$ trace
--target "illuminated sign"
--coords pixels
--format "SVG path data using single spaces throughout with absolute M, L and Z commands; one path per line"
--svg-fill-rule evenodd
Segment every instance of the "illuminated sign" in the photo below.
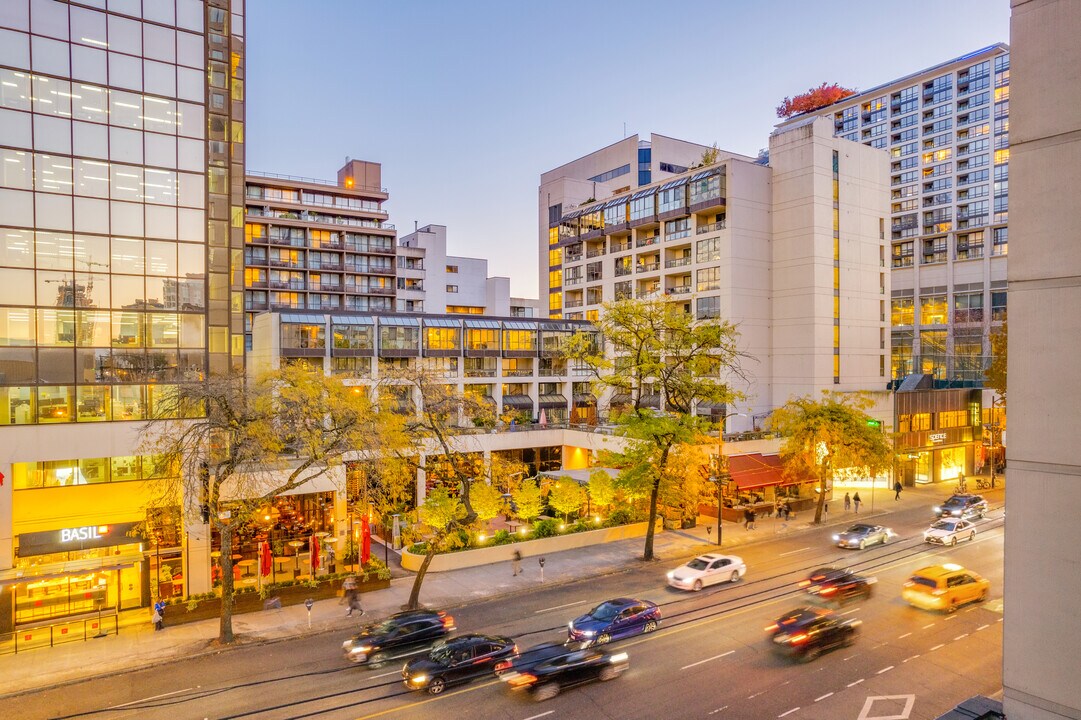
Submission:
M 87 526 L 89 527 L 69 528 L 60 530 L 60 543 L 78 542 L 82 542 L 100 539 L 109 533 L 109 526 Z
M 947 433 L 933 433 L 929 435 L 930 442 L 935 443 L 941 443 L 946 441 L 947 437 Z

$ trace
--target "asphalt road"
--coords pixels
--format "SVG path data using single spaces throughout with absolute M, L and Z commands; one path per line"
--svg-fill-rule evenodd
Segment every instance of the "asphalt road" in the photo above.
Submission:
M 879 718 L 933 718 L 976 693 L 991 694 L 1001 689 L 1001 609 L 1003 522 L 1001 509 L 980 524 L 977 541 L 946 549 L 925 545 L 918 534 L 929 524 L 926 509 L 892 514 L 888 520 L 900 537 L 886 546 L 846 552 L 831 546 L 826 528 L 740 548 L 749 572 L 741 582 L 711 587 L 700 593 L 682 593 L 664 587 L 663 576 L 669 565 L 641 563 L 625 572 L 531 592 L 520 597 L 453 608 L 459 630 L 511 635 L 522 648 L 547 640 L 563 640 L 566 622 L 606 597 L 640 596 L 661 603 L 664 617 L 660 631 L 617 644 L 630 655 L 630 670 L 617 680 L 574 688 L 541 705 L 514 694 L 491 675 L 434 698 L 407 690 L 401 685 L 400 664 L 373 669 L 351 666 L 341 658 L 341 635 L 328 634 L 251 647 L 8 699 L 5 719 L 77 717 L 109 719 L 343 718 L 558 720 L 564 718 L 714 718 L 718 720 L 766 718 L 864 720 Z M 811 569 L 825 565 L 847 566 L 878 579 L 871 599 L 841 607 L 840 612 L 863 621 L 861 636 L 853 647 L 828 653 L 809 664 L 795 664 L 772 654 L 763 629 L 787 608 L 806 603 L 796 585 Z M 958 562 L 991 580 L 991 599 L 948 616 L 914 609 L 900 599 L 900 586 L 913 569 L 944 561 Z M 769 531 L 771 520 L 759 521 L 763 534 Z

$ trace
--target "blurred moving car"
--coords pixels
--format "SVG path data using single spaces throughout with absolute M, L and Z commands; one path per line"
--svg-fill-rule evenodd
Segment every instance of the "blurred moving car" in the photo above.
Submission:
M 951 613 L 964 604 L 970 602 L 982 602 L 988 597 L 990 582 L 978 574 L 957 564 L 948 563 L 925 567 L 915 571 L 902 588 L 902 598 L 911 605 L 926 610 L 937 610 Z
M 786 632 L 791 628 L 797 627 L 815 618 L 834 615 L 832 610 L 819 606 L 802 606 L 793 609 L 784 614 L 776 621 L 764 629 L 773 636 Z
M 865 549 L 868 545 L 879 544 L 886 544 L 894 534 L 891 529 L 882 526 L 859 523 L 852 526 L 840 533 L 833 536 L 834 543 L 839 547 Z
M 874 579 L 858 575 L 846 569 L 841 569 L 830 567 L 815 569 L 806 580 L 800 582 L 799 586 L 809 594 L 826 601 L 843 604 L 851 600 L 864 599 L 871 597 Z
M 976 529 L 974 523 L 958 518 L 944 518 L 933 523 L 923 534 L 924 541 L 928 543 L 946 545 L 956 545 L 959 540 L 973 541 L 976 535 Z
M 661 616 L 658 606 L 653 602 L 628 598 L 618 598 L 603 602 L 585 614 L 568 623 L 568 640 L 576 642 L 582 642 L 583 646 L 600 645 L 637 634 L 652 632 L 658 628 Z
M 852 619 L 842 619 L 830 614 L 818 614 L 811 613 L 800 616 L 781 629 L 774 632 L 770 637 L 771 645 L 775 652 L 805 662 L 811 662 L 823 652 L 839 647 L 847 647 L 855 642 L 861 621 Z
M 455 629 L 453 617 L 442 611 L 417 610 L 398 613 L 377 624 L 369 624 L 342 645 L 344 656 L 353 663 L 366 663 L 376 666 L 388 660 L 413 654 L 429 648 Z
M 448 639 L 438 644 L 425 656 L 410 660 L 402 669 L 404 686 L 413 690 L 426 689 L 429 694 L 438 695 L 449 685 L 468 682 L 492 672 L 499 661 L 516 653 L 517 649 L 513 641 L 508 637 L 467 634 Z
M 686 590 L 700 591 L 704 586 L 725 582 L 737 582 L 746 572 L 746 566 L 743 560 L 737 556 L 714 554 L 707 554 L 698 557 L 672 571 L 667 573 L 667 581 L 670 586 Z
M 981 519 L 985 517 L 988 510 L 988 503 L 982 496 L 968 493 L 953 494 L 941 505 L 933 508 L 937 517 L 956 517 L 968 520 Z
M 550 699 L 569 687 L 594 681 L 606 681 L 614 679 L 627 670 L 629 661 L 626 652 L 613 653 L 594 648 L 571 649 L 564 645 L 553 643 L 545 643 L 527 649 L 519 656 L 496 666 L 501 678 L 515 691 L 526 691 L 538 702 Z

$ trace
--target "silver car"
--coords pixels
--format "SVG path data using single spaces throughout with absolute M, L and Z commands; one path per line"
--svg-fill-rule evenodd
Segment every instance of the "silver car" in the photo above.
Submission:
M 866 524 L 856 524 L 844 531 L 833 536 L 833 540 L 838 547 L 845 548 L 854 548 L 865 549 L 868 545 L 879 544 L 886 544 L 894 534 L 891 529 L 881 526 Z
M 974 523 L 958 518 L 947 518 L 939 520 L 932 524 L 930 528 L 924 532 L 924 539 L 926 543 L 946 545 L 956 545 L 959 540 L 975 540 L 976 530 Z

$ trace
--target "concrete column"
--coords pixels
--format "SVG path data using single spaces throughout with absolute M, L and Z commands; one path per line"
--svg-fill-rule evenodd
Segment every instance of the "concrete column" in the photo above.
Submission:
M 186 526 L 184 549 L 185 559 L 186 591 L 187 595 L 210 592 L 213 588 L 211 577 L 211 534 L 209 525 L 195 522 Z
M 417 473 L 416 486 L 417 507 L 418 507 L 422 504 L 426 497 L 426 472 L 422 469 L 418 469 Z M 426 455 L 420 453 L 419 460 L 419 464 L 423 466 L 426 462 Z

